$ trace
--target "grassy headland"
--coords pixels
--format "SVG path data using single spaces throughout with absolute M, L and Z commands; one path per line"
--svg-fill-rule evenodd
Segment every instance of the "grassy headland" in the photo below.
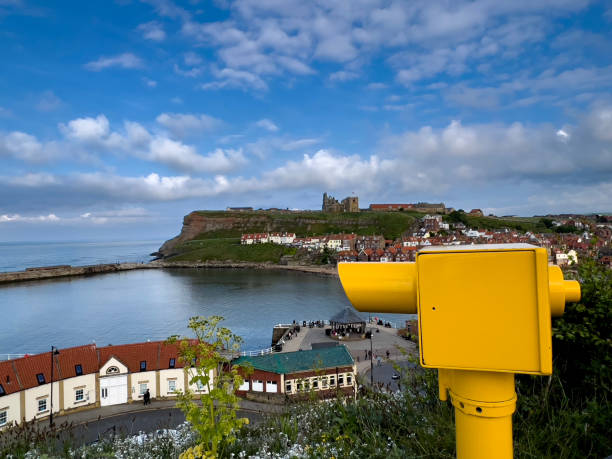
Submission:
M 425 214 L 411 211 L 397 212 L 376 212 L 342 213 L 266 211 L 240 212 L 208 211 L 196 211 L 186 216 L 182 232 L 178 237 L 164 244 L 160 251 L 167 261 L 180 261 L 201 262 L 210 261 L 255 262 L 268 262 L 277 263 L 285 255 L 296 255 L 296 249 L 269 244 L 241 246 L 239 238 L 244 233 L 282 232 L 295 233 L 297 237 L 319 236 L 328 234 L 353 233 L 360 235 L 382 235 L 387 239 L 394 240 L 406 235 L 411 235 L 418 227 L 418 222 Z M 515 217 L 506 218 L 490 217 L 476 217 L 456 212 L 444 217 L 449 222 L 462 223 L 471 228 L 492 229 L 507 228 L 520 231 L 546 232 L 547 228 L 541 219 L 536 217 L 529 218 Z
M 297 249 L 274 244 L 241 245 L 239 238 L 218 238 L 216 239 L 198 239 L 186 242 L 175 247 L 179 254 L 166 259 L 168 261 L 184 261 L 195 262 L 218 261 L 237 262 L 235 261 L 262 263 L 269 262 L 278 263 L 280 259 L 283 255 L 294 255 Z

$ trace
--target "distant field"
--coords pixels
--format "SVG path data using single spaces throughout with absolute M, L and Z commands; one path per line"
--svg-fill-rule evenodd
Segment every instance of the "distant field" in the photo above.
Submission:
M 503 218 L 499 217 L 477 217 L 465 215 L 468 226 L 472 228 L 491 229 L 500 229 L 507 228 L 514 229 L 525 232 L 527 231 L 538 232 L 549 232 L 546 226 L 541 222 L 541 218 L 537 217 L 507 217 Z
M 295 255 L 296 249 L 274 244 L 241 245 L 239 239 L 235 238 L 218 238 L 216 239 L 205 239 L 189 241 L 176 247 L 176 251 L 181 254 L 167 259 L 169 261 L 241 261 L 261 263 L 266 262 L 278 263 L 282 255 Z

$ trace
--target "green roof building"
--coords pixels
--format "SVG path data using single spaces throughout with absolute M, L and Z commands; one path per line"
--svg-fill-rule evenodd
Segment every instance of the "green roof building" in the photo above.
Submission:
M 238 392 L 242 395 L 258 398 L 267 397 L 269 401 L 271 394 L 297 395 L 313 391 L 319 392 L 320 397 L 332 396 L 339 390 L 348 394 L 354 394 L 356 371 L 354 360 L 344 345 L 331 347 L 283 353 L 275 353 L 257 356 L 243 356 L 233 361 L 233 364 L 250 365 L 253 371 Z

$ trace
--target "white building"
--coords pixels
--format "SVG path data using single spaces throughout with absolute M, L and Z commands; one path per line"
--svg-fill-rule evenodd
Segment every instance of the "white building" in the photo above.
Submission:
M 51 352 L 0 362 L 0 429 L 14 423 L 49 417 L 52 408 L 54 415 L 62 415 L 72 411 L 140 401 L 148 388 L 151 398 L 173 397 L 188 386 L 195 394 L 206 392 L 208 388 L 188 383 L 194 373 L 186 373 L 178 357 L 178 345 L 169 345 L 162 341 L 111 346 L 96 348 L 95 344 L 60 350 L 52 359 Z M 52 361 L 53 365 L 53 383 L 51 377 Z M 211 379 L 216 375 L 211 371 L 209 375 Z M 51 398 L 51 387 L 53 387 L 53 402 Z

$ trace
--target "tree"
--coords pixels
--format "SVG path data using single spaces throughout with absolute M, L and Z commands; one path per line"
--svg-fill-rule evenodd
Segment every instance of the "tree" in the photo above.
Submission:
M 226 328 L 219 325 L 224 318 L 220 316 L 203 317 L 199 316 L 190 318 L 188 326 L 195 335 L 195 339 L 191 338 L 173 336 L 168 339 L 169 344 L 179 342 L 179 360 L 184 363 L 184 369 L 188 377 L 190 386 L 195 385 L 199 388 L 196 394 L 187 386 L 184 392 L 179 392 L 177 405 L 184 413 L 198 435 L 198 445 L 186 451 L 181 457 L 217 457 L 223 446 L 234 442 L 236 433 L 243 425 L 248 424 L 248 418 L 238 418 L 236 412 L 239 407 L 239 400 L 236 394 L 237 389 L 243 384 L 244 380 L 241 374 L 249 374 L 250 368 L 238 365 L 231 365 L 232 355 L 238 352 L 242 339 Z M 193 399 L 200 400 L 200 405 Z
M 548 229 L 552 228 L 553 226 L 553 220 L 548 218 L 541 218 L 540 221 L 540 223 L 546 227 Z
M 447 222 L 454 223 L 462 223 L 468 226 L 468 219 L 463 210 L 458 210 L 460 211 L 454 211 L 447 215 L 445 219 Z

